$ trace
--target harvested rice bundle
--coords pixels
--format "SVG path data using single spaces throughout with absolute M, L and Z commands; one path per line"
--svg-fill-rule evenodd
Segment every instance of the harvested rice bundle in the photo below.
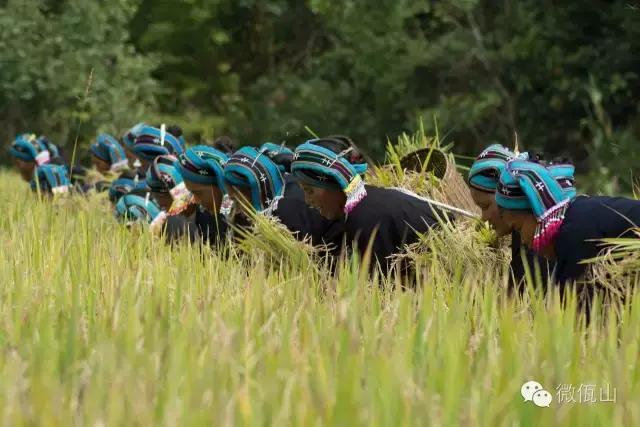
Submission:
M 508 245 L 503 245 L 496 249 L 487 243 L 486 234 L 488 230 L 486 225 L 471 221 L 459 221 L 454 225 L 446 225 L 429 233 L 421 235 L 419 241 L 406 247 L 404 253 L 396 257 L 394 261 L 396 264 L 407 263 L 414 264 L 417 271 L 429 271 L 435 265 L 439 266 L 450 275 L 458 277 L 462 280 L 466 278 L 477 277 L 479 271 L 505 272 L 509 269 L 510 251 Z M 506 273 L 500 277 L 509 277 Z
M 317 246 L 312 246 L 310 238 L 301 239 L 294 237 L 291 231 L 275 217 L 261 214 L 247 209 L 246 214 L 251 216 L 250 221 L 251 225 L 247 227 L 234 227 L 233 232 L 241 238 L 235 239 L 238 251 L 251 257 L 263 255 L 271 266 L 288 265 L 291 269 L 309 274 L 318 274 L 323 268 L 324 260 L 328 260 L 324 254 L 328 253 L 328 249 Z
M 633 234 L 638 238 L 617 238 L 605 239 L 601 242 L 607 246 L 598 258 L 591 260 L 593 264 L 591 268 L 589 283 L 606 289 L 606 294 L 616 300 L 622 301 L 628 291 L 630 291 L 636 286 L 640 285 L 640 227 L 634 229 Z

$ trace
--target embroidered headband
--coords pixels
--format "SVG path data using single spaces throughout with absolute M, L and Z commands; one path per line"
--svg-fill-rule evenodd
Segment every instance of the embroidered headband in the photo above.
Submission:
M 185 180 L 202 184 L 215 185 L 225 192 L 224 171 L 224 166 L 229 158 L 226 154 L 210 146 L 199 145 L 189 148 L 182 154 L 178 158 L 177 164 L 180 172 Z
M 148 125 L 142 123 L 138 123 L 130 129 L 124 134 L 122 138 L 123 146 L 130 150 L 132 150 L 136 138 L 139 136 L 142 129 Z
M 170 133 L 155 127 L 149 126 L 143 126 L 139 131 L 131 150 L 136 156 L 142 159 L 150 161 L 161 155 L 173 155 L 178 156 L 184 152 L 184 142 Z
M 116 204 L 114 216 L 120 221 L 129 224 L 140 222 L 149 224 L 157 217 L 160 215 L 161 209 L 154 201 L 136 194 L 127 194 L 120 198 Z
M 300 180 L 310 185 L 325 188 L 334 188 L 342 190 L 347 197 L 344 212 L 349 213 L 367 195 L 364 183 L 361 177 L 367 170 L 367 163 L 351 164 L 344 156 L 350 149 L 338 154 L 315 143 L 321 140 L 310 140 L 296 148 L 291 169 L 293 174 Z
M 143 191 L 148 190 L 148 188 L 145 180 L 141 180 L 139 181 L 134 178 L 120 177 L 112 182 L 109 188 L 108 193 L 109 198 L 111 202 L 116 203 L 121 197 L 134 191 Z
M 28 162 L 34 162 L 38 165 L 48 164 L 52 156 L 47 146 L 42 139 L 37 138 L 35 134 L 23 134 L 17 136 L 9 149 L 9 154 L 18 159 Z
M 60 157 L 60 151 L 58 147 L 46 137 L 44 136 L 39 136 L 37 139 L 49 152 L 52 159 L 59 157 Z
M 277 207 L 277 202 L 284 194 L 284 176 L 279 166 L 266 155 L 264 155 L 252 147 L 243 147 L 231 156 L 224 168 L 224 176 L 227 184 L 240 187 L 249 188 L 251 192 L 251 204 L 257 212 L 268 213 Z
M 97 137 L 97 141 L 89 147 L 91 152 L 97 158 L 107 162 L 111 165 L 110 170 L 115 172 L 128 167 L 128 161 L 124 149 L 118 141 L 113 136 L 106 134 L 102 134 Z
M 508 162 L 515 159 L 528 160 L 528 153 L 517 154 L 499 144 L 493 144 L 485 149 L 475 160 L 469 172 L 468 179 L 469 186 L 483 192 L 495 193 L 497 189 L 500 176 L 505 169 Z
M 165 156 L 157 156 L 147 172 L 146 179 L 146 183 L 152 192 L 163 193 L 169 193 L 173 199 L 173 203 L 167 213 L 170 215 L 176 215 L 182 212 L 190 206 L 194 201 L 193 195 L 187 189 L 180 171 L 176 157 L 169 155 Z
M 183 183 L 183 178 L 175 164 L 176 158 L 170 155 L 165 155 L 156 157 L 153 163 L 149 168 L 146 175 L 146 183 L 151 191 L 159 193 L 169 193 L 171 189 L 180 184 Z
M 70 189 L 71 184 L 66 166 L 51 164 L 45 164 L 36 167 L 34 171 L 34 177 L 30 184 L 33 191 L 40 191 L 53 194 L 68 193 Z
M 523 210 L 532 212 L 536 217 L 538 224 L 534 238 L 532 248 L 537 251 L 548 245 L 556 235 L 564 220 L 566 210 L 576 195 L 576 191 L 574 183 L 574 166 L 569 164 L 556 164 L 548 166 L 525 160 L 515 160 L 508 163 L 505 170 L 501 175 L 496 194 L 496 202 L 500 208 L 511 210 Z

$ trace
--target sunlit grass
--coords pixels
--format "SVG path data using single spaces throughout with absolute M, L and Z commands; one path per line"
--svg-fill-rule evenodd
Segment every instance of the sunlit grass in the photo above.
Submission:
M 16 175 L 1 172 L 0 200 L 3 207 L 0 224 L 4 257 L 0 258 L 0 415 L 3 425 L 275 425 L 394 426 L 398 425 L 577 426 L 640 425 L 640 369 L 636 368 L 640 345 L 640 309 L 627 303 L 618 316 L 595 316 L 587 329 L 571 308 L 562 309 L 556 295 L 544 298 L 532 291 L 517 299 L 506 298 L 504 263 L 488 257 L 485 262 L 462 251 L 472 244 L 442 237 L 429 240 L 433 254 L 420 269 L 420 289 L 404 292 L 368 282 L 355 263 L 343 266 L 335 280 L 319 266 L 311 268 L 300 253 L 287 262 L 273 263 L 273 255 L 288 248 L 285 240 L 275 247 L 223 256 L 184 244 L 171 249 L 142 230 L 129 231 L 114 221 L 106 201 L 99 197 L 52 203 L 38 201 Z M 617 390 L 617 403 L 557 404 L 554 388 L 561 384 L 609 384 Z M 530 378 L 539 381 L 555 396 L 550 408 L 539 408 L 521 398 L 520 386 Z

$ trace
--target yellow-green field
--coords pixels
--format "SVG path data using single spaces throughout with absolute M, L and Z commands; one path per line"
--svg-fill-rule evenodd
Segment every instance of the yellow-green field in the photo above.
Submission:
M 504 262 L 471 256 L 467 242 L 455 247 L 455 239 L 432 240 L 432 254 L 422 267 L 421 287 L 416 291 L 386 291 L 368 281 L 354 266 L 344 268 L 335 280 L 300 252 L 278 262 L 262 248 L 245 255 L 222 256 L 188 245 L 171 248 L 146 233 L 121 227 L 112 218 L 107 201 L 101 197 L 75 198 L 60 204 L 39 201 L 14 173 L 0 172 L 0 232 L 2 255 L 0 265 L 0 423 L 10 426 L 28 425 L 261 426 L 389 426 L 406 425 L 427 426 L 640 426 L 640 306 L 625 305 L 618 315 L 595 316 L 587 329 L 571 308 L 562 309 L 556 297 L 528 293 L 520 299 L 506 297 Z M 527 380 L 536 380 L 554 396 L 549 408 L 524 401 L 519 389 Z M 575 402 L 560 402 L 557 387 L 573 385 Z M 587 389 L 595 390 L 596 403 L 584 403 Z

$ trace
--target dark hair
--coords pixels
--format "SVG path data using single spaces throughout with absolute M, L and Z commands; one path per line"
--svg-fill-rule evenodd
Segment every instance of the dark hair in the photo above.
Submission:
M 167 126 L 167 132 L 171 134 L 177 138 L 179 138 L 183 136 L 183 131 L 181 127 L 177 125 L 169 125 L 171 126 Z
M 529 161 L 540 164 L 546 166 L 561 164 L 573 164 L 573 161 L 567 157 L 556 157 L 548 159 L 546 158 L 545 153 L 541 152 L 537 152 L 529 151 Z
M 279 166 L 283 168 L 286 173 L 290 173 L 291 171 L 291 165 L 293 161 L 293 157 L 295 157 L 290 153 L 281 153 L 274 156 L 270 157 L 271 160 Z
M 212 144 L 214 148 L 221 151 L 226 154 L 232 154 L 235 150 L 235 145 L 231 137 L 224 135 L 215 139 Z
M 323 147 L 337 154 L 343 153 L 351 148 L 349 152 L 344 155 L 347 161 L 354 164 L 365 163 L 367 162 L 353 141 L 349 137 L 341 135 L 334 135 L 313 141 L 313 144 Z
M 558 164 L 569 164 L 573 165 L 574 163 L 572 160 L 567 157 L 557 157 L 547 162 L 551 165 Z
M 180 126 L 173 124 L 175 125 L 166 125 L 165 129 L 167 130 L 165 131 L 177 138 L 179 138 L 183 136 L 183 130 Z M 161 128 L 161 125 L 159 125 L 155 126 L 159 129 Z

